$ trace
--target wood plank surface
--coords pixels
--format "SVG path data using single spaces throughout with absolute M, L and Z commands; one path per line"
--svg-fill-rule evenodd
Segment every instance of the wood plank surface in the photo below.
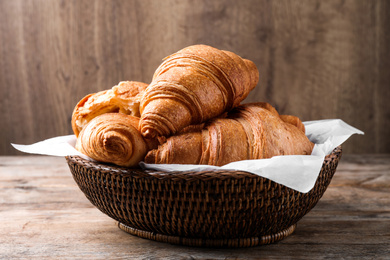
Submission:
M 275 244 L 243 249 L 219 249 L 179 246 L 147 240 L 130 235 L 116 227 L 115 222 L 91 205 L 78 188 L 72 177 L 64 158 L 39 156 L 0 156 L 0 259 L 118 259 L 122 258 L 133 259 L 257 259 L 261 258 L 274 259 L 390 259 L 390 154 L 385 155 L 345 155 L 341 160 L 335 175 L 328 189 L 316 207 L 299 222 L 296 231 L 290 236 Z
M 390 1 L 383 0 L 363 1 L 346 0 L 314 1 L 218 0 L 214 1 L 168 0 L 117 0 L 113 1 L 97 0 L 64 1 L 60 0 L 0 0 L 0 122 L 0 155 L 20 155 L 9 143 L 28 144 L 52 137 L 71 133 L 70 117 L 75 104 L 87 94 L 110 88 L 122 80 L 151 81 L 153 73 L 164 57 L 186 46 L 201 43 L 232 51 L 255 62 L 260 72 L 260 82 L 245 102 L 266 101 L 277 107 L 279 112 L 299 116 L 303 121 L 331 118 L 340 118 L 365 132 L 364 136 L 354 137 L 344 145 L 344 153 L 390 153 L 390 65 Z

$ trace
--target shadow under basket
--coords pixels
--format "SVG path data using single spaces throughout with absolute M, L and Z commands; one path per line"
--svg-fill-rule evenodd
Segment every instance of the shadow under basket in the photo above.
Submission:
M 89 161 L 77 156 L 67 156 L 66 159 L 76 183 L 91 203 L 108 216 L 116 220 L 119 228 L 133 235 L 152 240 L 174 244 L 207 247 L 248 247 L 274 243 L 293 233 L 297 222 L 315 206 L 326 190 L 335 172 L 342 152 L 341 147 L 337 147 L 325 159 L 320 173 L 313 189 L 307 193 L 301 193 L 285 186 L 251 173 L 236 171 L 166 172 L 136 169 L 132 169 Z

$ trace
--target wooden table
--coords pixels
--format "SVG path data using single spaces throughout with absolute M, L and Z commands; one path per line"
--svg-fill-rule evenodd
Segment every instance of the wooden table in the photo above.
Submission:
M 343 258 L 376 259 L 390 259 L 390 155 L 344 155 L 329 188 L 316 207 L 299 222 L 296 231 L 290 236 L 275 244 L 250 248 L 236 249 L 219 249 L 178 246 L 147 240 L 133 236 L 122 231 L 116 226 L 114 221 L 92 206 L 74 182 L 64 158 L 44 156 L 4 156 L 0 158 L 0 259 L 45 259 L 49 258 L 104 259 L 128 258 L 133 259 L 257 259 L 261 257 L 281 259 L 292 258 L 304 259 Z

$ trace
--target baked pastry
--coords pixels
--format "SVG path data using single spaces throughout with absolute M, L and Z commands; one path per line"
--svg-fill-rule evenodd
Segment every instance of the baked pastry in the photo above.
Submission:
M 101 162 L 112 163 L 121 166 L 132 167 L 137 166 L 140 161 L 143 160 L 145 155 L 149 150 L 157 147 L 157 142 L 152 140 L 145 140 L 137 129 L 139 122 L 139 118 L 132 116 L 119 113 L 105 113 L 94 118 L 82 129 L 77 139 L 76 146 L 77 150 L 95 160 Z
M 191 124 L 198 124 L 215 117 L 237 106 L 247 97 L 249 93 L 258 83 L 259 73 L 254 63 L 231 52 L 221 50 L 205 45 L 195 45 L 183 49 L 167 57 L 154 73 L 153 79 L 141 99 L 140 107 L 141 119 L 139 129 L 144 137 L 169 136 L 177 133 L 182 129 Z
M 117 112 L 138 117 L 140 116 L 139 107 L 141 96 L 148 84 L 134 81 L 122 81 L 117 85 L 108 90 L 106 90 L 88 95 L 79 101 L 74 110 L 72 116 L 72 128 L 75 135 L 78 136 L 80 132 L 86 124 L 96 116 L 106 113 Z
M 230 113 L 227 118 L 215 118 L 208 122 L 203 129 L 194 128 L 193 131 L 186 132 L 167 138 L 165 142 L 156 149 L 149 151 L 145 158 L 145 163 L 172 164 L 204 164 L 221 166 L 234 161 L 269 158 L 279 155 L 307 155 L 311 154 L 314 144 L 309 141 L 301 127 L 300 121 L 296 116 L 292 121 L 290 117 L 280 117 L 278 113 L 272 106 L 267 103 L 253 103 L 239 106 Z M 294 120 L 299 120 L 294 124 L 289 122 L 295 122 Z M 285 122 L 282 118 L 289 121 Z
M 289 123 L 295 126 L 299 129 L 304 133 L 305 133 L 305 127 L 301 120 L 297 117 L 290 115 L 280 115 L 280 117 L 284 122 Z

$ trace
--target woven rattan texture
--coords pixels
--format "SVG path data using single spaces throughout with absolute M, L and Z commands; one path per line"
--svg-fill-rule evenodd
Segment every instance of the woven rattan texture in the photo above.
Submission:
M 341 147 L 337 147 L 325 160 L 314 188 L 308 193 L 304 194 L 269 180 L 250 173 L 235 171 L 175 172 L 169 172 L 146 171 L 139 169 L 130 169 L 92 162 L 76 156 L 70 156 L 66 157 L 69 167 L 78 186 L 90 201 L 94 205 L 104 213 L 131 229 L 167 236 L 195 239 L 229 239 L 262 238 L 283 232 L 288 230 L 313 208 L 322 196 L 329 184 L 334 174 L 341 155 Z
M 173 244 L 190 246 L 205 247 L 226 247 L 230 248 L 245 247 L 249 247 L 268 244 L 277 242 L 288 236 L 294 232 L 296 228 L 296 223 L 287 229 L 274 234 L 259 237 L 243 238 L 231 238 L 218 239 L 196 238 L 191 238 L 175 236 L 162 235 L 157 233 L 140 230 L 135 229 L 118 222 L 118 227 L 128 233 L 136 236 L 156 241 L 168 243 Z

